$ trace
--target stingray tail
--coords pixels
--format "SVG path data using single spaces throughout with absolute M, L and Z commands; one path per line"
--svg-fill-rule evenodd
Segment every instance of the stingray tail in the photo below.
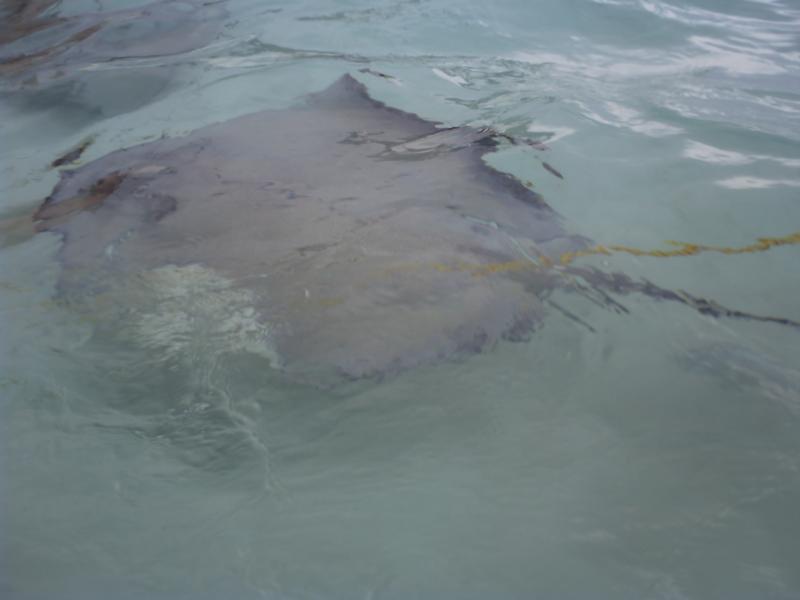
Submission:
M 618 312 L 629 312 L 626 308 L 608 295 L 606 291 L 622 295 L 633 293 L 640 293 L 655 299 L 678 302 L 693 309 L 701 314 L 717 318 L 730 318 L 771 323 L 787 326 L 800 330 L 800 322 L 788 318 L 759 315 L 726 307 L 713 300 L 698 297 L 681 290 L 671 290 L 660 287 L 647 280 L 638 281 L 619 273 L 606 273 L 595 268 L 569 267 L 566 272 L 588 283 L 590 288 L 576 282 L 574 286 L 577 291 L 597 302 Z

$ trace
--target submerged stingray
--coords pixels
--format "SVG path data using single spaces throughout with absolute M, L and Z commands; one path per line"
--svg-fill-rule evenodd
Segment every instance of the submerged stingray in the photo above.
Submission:
M 693 297 L 591 269 L 557 265 L 559 256 L 587 248 L 589 241 L 566 231 L 559 216 L 536 194 L 509 175 L 489 167 L 482 158 L 497 145 L 495 132 L 464 127 L 446 128 L 374 101 L 359 82 L 346 75 L 322 92 L 289 109 L 264 111 L 200 129 L 185 137 L 162 140 L 115 152 L 63 175 L 61 181 L 37 213 L 40 229 L 63 233 L 61 291 L 69 297 L 83 299 L 111 294 L 115 302 L 127 303 L 138 288 L 157 284 L 162 309 L 170 314 L 208 289 L 219 291 L 216 303 L 207 304 L 201 320 L 218 318 L 224 330 L 241 332 L 242 315 L 253 315 L 258 327 L 248 329 L 274 351 L 281 369 L 300 374 L 335 372 L 353 378 L 385 375 L 459 354 L 479 352 L 501 339 L 524 340 L 543 318 L 546 298 L 556 288 L 576 289 L 609 306 L 625 310 L 598 288 L 621 292 L 636 291 L 689 304 L 702 312 L 718 314 L 725 309 Z M 148 320 L 153 336 L 165 322 Z
M 0 0 L 0 9 L 7 7 L 8 18 L 0 18 L 0 95 L 26 108 L 47 106 L 111 115 L 133 109 L 153 99 L 171 84 L 178 68 L 165 59 L 205 47 L 218 37 L 227 13 L 219 2 L 160 0 L 140 7 L 110 11 L 87 12 L 70 16 L 59 16 L 52 0 L 21 2 L 17 0 Z M 143 59 L 160 59 L 156 64 L 141 64 Z M 124 67 L 111 64 L 125 60 Z
M 225 11 L 214 3 L 161 1 L 136 8 L 94 13 L 89 12 L 71 17 L 42 17 L 41 13 L 55 3 L 47 1 L 41 7 L 35 2 L 30 5 L 40 8 L 36 11 L 17 9 L 5 21 L 0 29 L 0 75 L 36 75 L 32 70 L 45 66 L 65 68 L 67 64 L 91 64 L 128 58 L 162 57 L 186 52 L 206 45 L 218 34 Z M 28 37 L 27 45 L 19 46 L 11 43 Z M 33 40 L 30 36 L 43 30 L 51 30 Z

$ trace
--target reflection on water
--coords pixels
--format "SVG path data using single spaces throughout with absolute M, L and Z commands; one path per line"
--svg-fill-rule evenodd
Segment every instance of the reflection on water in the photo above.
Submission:
M 350 71 L 386 103 L 450 125 L 485 125 L 548 145 L 540 154 L 512 145 L 488 159 L 543 194 L 572 230 L 607 244 L 650 249 L 671 238 L 722 247 L 744 247 L 759 237 L 784 237 L 800 229 L 796 195 L 800 102 L 796 8 L 791 2 L 594 0 L 477 3 L 440 0 L 341 4 L 262 2 L 8 2 L 0 3 L 0 239 L 0 595 L 4 598 L 752 598 L 800 598 L 798 500 L 800 496 L 800 367 L 797 330 L 768 323 L 709 319 L 681 305 L 635 296 L 617 297 L 627 314 L 604 310 L 580 295 L 556 291 L 550 299 L 559 306 L 527 342 L 503 342 L 477 355 L 409 371 L 382 381 L 353 381 L 326 390 L 291 382 L 279 372 L 269 327 L 252 313 L 253 297 L 200 265 L 159 268 L 103 295 L 92 309 L 68 303 L 58 291 L 60 238 L 50 233 L 34 234 L 29 217 L 58 180 L 51 163 L 92 136 L 77 165 L 116 150 L 265 108 L 282 108 Z M 716 300 L 745 311 L 799 320 L 797 246 L 786 245 L 761 253 L 722 256 L 710 253 L 670 259 L 623 255 L 582 257 L 576 260 Z M 554 177 L 535 156 L 541 156 L 565 177 Z

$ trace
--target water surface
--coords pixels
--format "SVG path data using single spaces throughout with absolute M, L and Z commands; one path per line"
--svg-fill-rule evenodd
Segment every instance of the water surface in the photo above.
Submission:
M 553 311 L 528 343 L 502 343 L 487 353 L 409 371 L 383 381 L 359 381 L 324 390 L 286 380 L 252 338 L 231 336 L 224 319 L 247 310 L 239 296 L 202 276 L 170 281 L 169 292 L 137 304 L 138 328 L 109 334 L 94 315 L 75 310 L 58 299 L 59 237 L 44 233 L 28 238 L 17 225 L 4 227 L 0 257 L 0 440 L 0 590 L 4 598 L 654 598 L 665 599 L 800 598 L 800 333 L 778 325 L 707 318 L 683 306 L 635 296 L 619 297 L 630 313 L 617 314 L 566 292 L 552 298 L 580 319 Z M 491 157 L 492 164 L 532 183 L 575 232 L 602 243 L 652 249 L 674 240 L 735 247 L 800 230 L 800 6 L 791 0 L 627 0 L 288 2 L 229 0 L 210 16 L 220 27 L 193 44 L 132 51 L 124 42 L 157 25 L 143 13 L 127 25 L 108 29 L 105 54 L 67 53 L 33 85 L 7 75 L 0 86 L 0 212 L 5 224 L 32 212 L 58 180 L 49 162 L 90 135 L 84 163 L 118 149 L 266 108 L 281 108 L 351 72 L 381 101 L 446 125 L 478 124 L 546 143 L 544 154 L 509 146 Z M 798 247 L 789 245 L 761 253 L 664 259 L 623 255 L 585 258 L 582 263 L 641 277 L 749 312 L 800 319 Z M 112 24 L 144 1 L 55 2 L 45 15 L 106 14 Z M 45 48 L 52 28 L 4 46 L 4 58 Z M 537 155 L 557 168 L 564 180 L 545 170 Z

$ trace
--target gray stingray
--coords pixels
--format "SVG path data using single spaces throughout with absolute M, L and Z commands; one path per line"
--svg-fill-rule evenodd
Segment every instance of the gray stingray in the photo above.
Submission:
M 0 76 L 21 74 L 27 77 L 36 76 L 43 67 L 64 69 L 69 64 L 90 64 L 127 58 L 161 57 L 183 53 L 206 45 L 218 35 L 222 20 L 227 14 L 223 8 L 214 3 L 175 2 L 162 0 L 142 7 L 113 11 L 82 14 L 65 18 L 54 16 L 45 18 L 37 13 L 30 15 L 19 9 L 8 17 L 0 30 Z
M 37 213 L 40 229 L 63 233 L 61 292 L 71 298 L 101 297 L 120 286 L 128 291 L 113 297 L 123 304 L 153 282 L 142 274 L 153 274 L 182 292 L 157 292 L 165 315 L 203 289 L 225 290 L 209 319 L 255 314 L 258 334 L 274 349 L 279 367 L 297 374 L 334 372 L 352 378 L 380 376 L 461 354 L 479 352 L 502 339 L 525 340 L 544 316 L 548 294 L 558 288 L 577 290 L 619 310 L 625 310 L 600 289 L 634 291 L 681 302 L 712 315 L 748 316 L 684 294 L 592 269 L 557 266 L 561 254 L 586 248 L 590 241 L 568 232 L 558 214 L 519 181 L 488 166 L 482 158 L 505 136 L 469 127 L 441 129 L 434 123 L 376 102 L 359 82 L 346 74 L 327 89 L 286 110 L 268 110 L 202 128 L 182 138 L 160 140 L 116 152 L 62 175 L 61 181 Z M 168 324 L 150 319 L 151 328 Z
M 112 114 L 132 109 L 152 99 L 167 87 L 174 76 L 175 67 L 163 62 L 163 57 L 178 55 L 207 46 L 219 35 L 226 12 L 222 5 L 210 2 L 161 0 L 138 8 L 99 12 L 89 12 L 67 17 L 58 16 L 51 0 L 36 0 L 27 3 L 10 0 L 0 0 L 0 8 L 8 4 L 8 16 L 0 22 L 0 89 L 7 98 L 27 108 L 46 106 L 80 108 Z M 100 67 L 103 63 L 134 59 L 124 70 Z M 161 58 L 161 64 L 146 66 L 136 64 L 137 59 Z

